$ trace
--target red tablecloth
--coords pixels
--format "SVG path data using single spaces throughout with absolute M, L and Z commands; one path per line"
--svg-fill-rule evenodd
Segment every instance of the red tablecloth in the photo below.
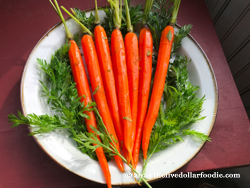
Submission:
M 107 187 L 81 178 L 63 168 L 46 155 L 31 137 L 27 136 L 29 132 L 26 126 L 20 126 L 17 128 L 11 128 L 7 118 L 8 114 L 13 113 L 17 114 L 17 110 L 21 110 L 20 101 L 20 82 L 23 69 L 28 56 L 32 49 L 41 37 L 52 27 L 60 21 L 50 4 L 49 1 L 39 0 L 24 0 L 22 1 L 12 0 L 0 1 L 0 44 L 1 48 L 0 53 L 0 160 L 0 188 L 43 188 L 47 187 L 49 188 L 90 187 Z M 194 159 L 180 170 L 184 172 L 191 171 L 196 171 L 213 170 L 250 164 L 250 151 L 249 146 L 250 142 L 249 121 L 237 90 L 226 60 L 205 4 L 203 0 L 183 0 L 181 4 L 178 19 L 178 24 L 181 25 L 192 23 L 193 27 L 191 34 L 201 46 L 207 55 L 211 63 L 216 76 L 219 90 L 219 105 L 217 117 L 211 136 L 212 142 L 208 142 Z M 69 1 L 67 0 L 59 0 L 59 3 L 67 8 L 74 7 L 78 7 L 82 9 L 89 9 L 94 7 L 94 1 L 80 0 Z M 99 6 L 104 6 L 107 1 L 99 0 Z

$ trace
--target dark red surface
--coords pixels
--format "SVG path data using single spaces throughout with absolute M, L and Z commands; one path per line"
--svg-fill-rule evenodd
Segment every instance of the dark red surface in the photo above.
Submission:
M 7 118 L 8 114 L 13 113 L 17 114 L 17 110 L 21 110 L 19 95 L 20 91 L 20 82 L 23 68 L 30 52 L 41 37 L 60 20 L 47 0 L 25 0 L 21 1 L 15 0 L 2 1 L 0 3 L 0 89 L 0 188 L 41 188 L 50 187 L 57 188 L 96 187 L 100 188 L 106 186 L 94 183 L 77 176 L 63 168 L 53 161 L 36 143 L 31 136 L 27 136 L 29 132 L 27 126 L 21 126 L 17 128 L 11 128 Z M 206 7 L 204 1 L 200 0 L 183 0 L 180 9 L 178 20 L 178 25 L 193 24 L 192 35 L 201 46 L 207 55 L 211 63 L 215 73 L 219 90 L 219 105 L 217 119 L 211 135 L 212 142 L 207 143 L 193 160 L 181 169 L 182 172 L 191 171 L 218 170 L 222 168 L 238 166 L 250 164 L 250 151 L 249 147 L 250 141 L 249 120 L 247 116 L 225 58 L 220 44 Z M 80 0 L 68 1 L 70 0 L 59 0 L 59 3 L 68 8 L 77 6 L 82 9 L 89 9 L 94 7 L 94 1 Z M 98 0 L 99 6 L 104 6 L 107 1 Z

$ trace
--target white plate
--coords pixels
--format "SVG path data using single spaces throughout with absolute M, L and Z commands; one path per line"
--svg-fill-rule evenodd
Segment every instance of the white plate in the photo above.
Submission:
M 37 58 L 45 59 L 49 62 L 52 54 L 64 44 L 66 37 L 63 24 L 60 23 L 55 26 L 44 35 L 34 48 L 27 61 L 23 73 L 21 85 L 21 97 L 22 109 L 24 114 L 34 113 L 38 115 L 52 113 L 46 104 L 46 100 L 41 97 L 41 86 L 39 82 L 43 76 L 37 68 Z M 209 135 L 212 129 L 216 117 L 217 109 L 217 102 L 218 98 L 216 81 L 210 64 L 207 57 L 201 48 L 193 38 L 190 36 L 183 39 L 182 45 L 179 51 L 182 54 L 193 60 L 188 66 L 190 82 L 201 87 L 198 92 L 198 97 L 207 96 L 203 106 L 204 110 L 201 115 L 206 117 L 203 121 L 192 125 L 192 129 L 202 132 Z M 84 178 L 100 183 L 106 183 L 98 162 L 91 159 L 86 155 L 82 154 L 76 147 L 76 143 L 68 137 L 67 131 L 58 131 L 40 135 L 35 135 L 34 138 L 44 151 L 58 163 L 70 171 Z M 182 167 L 198 153 L 204 143 L 195 141 L 189 137 L 185 137 L 185 141 L 174 145 L 163 151 L 154 154 L 147 166 L 147 170 L 148 180 L 151 181 L 159 178 L 159 176 L 168 173 L 173 172 Z M 111 175 L 113 185 L 122 185 L 135 184 L 134 179 L 126 176 L 119 171 L 114 161 L 110 161 L 109 164 Z M 66 21 L 70 31 L 74 34 L 82 32 L 77 23 L 70 18 Z M 137 169 L 140 173 L 142 169 L 141 160 L 138 165 Z M 100 18 L 104 18 L 104 11 L 99 11 Z M 130 168 L 125 165 L 126 172 L 130 172 Z M 86 13 L 89 17 L 90 11 Z

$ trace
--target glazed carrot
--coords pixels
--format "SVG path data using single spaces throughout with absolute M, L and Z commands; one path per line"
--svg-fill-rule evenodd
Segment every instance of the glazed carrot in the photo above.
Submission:
M 81 102 L 85 104 L 85 105 L 91 102 L 91 95 L 88 83 L 87 77 L 83 63 L 79 49 L 75 41 L 70 41 L 71 45 L 69 52 L 70 63 L 74 79 L 76 83 L 76 87 L 78 92 L 78 96 L 86 96 L 81 98 Z M 111 177 L 108 164 L 102 147 L 98 147 L 95 151 L 104 174 L 106 181 L 108 187 L 111 188 Z M 85 119 L 86 124 L 88 132 L 92 133 L 96 133 L 92 130 L 91 126 L 95 127 L 97 130 L 97 125 L 95 115 L 93 111 L 86 112 L 86 114 L 91 118 L 89 119 Z M 99 140 L 101 139 L 98 136 Z
M 150 87 L 152 71 L 152 62 L 153 42 L 153 38 L 150 30 L 148 25 L 146 23 L 146 16 L 151 8 L 153 1 L 154 0 L 147 0 L 146 3 L 144 11 L 144 16 L 142 22 L 142 28 L 140 32 L 139 41 L 139 62 L 140 70 L 138 98 L 138 105 L 137 120 L 136 135 L 134 145 L 133 153 L 133 157 L 134 167 L 136 167 L 138 162 L 142 137 L 142 133 L 144 121 L 145 119 L 148 106 L 148 101 L 149 97 Z
M 122 147 L 123 141 L 123 128 L 121 118 L 120 120 L 119 110 L 116 91 L 114 74 L 112 64 L 109 45 L 108 40 L 106 33 L 104 29 L 100 24 L 100 22 L 97 9 L 97 4 L 96 0 L 95 1 L 96 5 L 96 9 L 95 16 L 96 17 L 95 22 L 96 26 L 94 30 L 96 49 L 99 61 L 104 87 L 110 111 L 114 125 L 119 142 Z
M 83 52 L 89 75 L 91 86 L 94 91 L 93 93 L 96 104 L 100 114 L 103 120 L 104 124 L 108 131 L 110 135 L 114 138 L 116 147 L 120 153 L 120 149 L 119 144 L 113 124 L 110 112 L 108 106 L 101 75 L 98 58 L 97 55 L 94 43 L 93 38 L 89 33 L 88 35 L 85 29 L 86 27 L 82 24 L 72 15 L 63 7 L 61 8 L 70 15 L 73 19 L 79 23 L 83 30 L 84 34 L 84 35 L 81 40 L 83 51 Z M 122 159 L 117 155 L 114 156 L 119 169 L 124 173 L 124 169 Z
M 171 21 L 170 20 L 170 25 L 166 26 L 163 31 L 161 35 L 160 43 L 159 48 L 157 64 L 155 75 L 152 92 L 149 107 L 145 121 L 143 131 L 142 147 L 144 159 L 147 159 L 147 152 L 149 144 L 150 135 L 153 127 L 157 118 L 163 92 L 170 58 L 173 40 L 174 40 L 174 25 L 176 21 L 178 11 L 180 3 L 181 0 L 175 0 L 174 3 L 174 8 Z
M 129 91 L 130 101 L 131 110 L 132 118 L 132 135 L 131 139 L 132 143 L 132 152 L 133 150 L 134 145 L 136 130 L 137 111 L 138 99 L 138 95 L 139 75 L 139 57 L 138 40 L 137 35 L 133 32 L 133 28 L 131 24 L 131 22 L 129 10 L 127 0 L 124 0 L 124 4 L 126 12 L 127 22 L 127 28 L 128 32 L 125 37 L 124 41 L 125 45 L 126 57 L 127 68 L 128 76 Z
M 101 116 L 108 131 L 113 137 L 117 142 L 116 143 L 116 147 L 120 153 L 119 141 L 118 143 L 118 141 L 109 109 L 102 80 L 99 64 L 94 44 L 93 39 L 90 35 L 84 35 L 81 40 L 83 51 L 89 74 L 91 85 L 94 90 L 94 87 L 96 92 L 94 95 L 95 100 Z M 118 155 L 114 156 L 114 157 L 119 168 L 124 173 L 124 169 L 122 160 Z
M 119 107 L 120 115 L 122 119 L 124 130 L 124 144 L 126 148 L 128 153 L 127 161 L 129 164 L 132 158 L 132 148 L 133 144 L 131 140 L 133 128 L 132 127 L 132 120 L 130 104 L 129 92 L 128 79 L 126 61 L 125 50 L 123 38 L 120 30 L 122 13 L 122 6 L 121 2 L 119 8 L 119 0 L 108 0 L 108 1 L 111 5 L 111 7 L 114 11 L 114 15 L 113 20 L 115 27 L 111 35 L 111 48 L 112 60 L 115 78 L 116 84 L 116 88 L 118 99 L 118 103 Z
M 78 95 L 81 99 L 80 101 L 86 105 L 90 102 L 91 102 L 91 96 L 89 87 L 86 73 L 81 56 L 79 49 L 75 41 L 72 39 L 73 37 L 68 28 L 63 17 L 59 7 L 56 0 L 54 0 L 56 6 L 55 8 L 54 4 L 50 1 L 53 6 L 60 17 L 64 25 L 66 32 L 68 40 L 69 38 L 70 48 L 68 53 L 69 55 L 70 63 L 74 80 L 76 84 Z M 111 188 L 111 177 L 108 164 L 102 147 L 98 147 L 95 151 L 100 164 L 104 174 L 108 188 Z M 90 119 L 85 119 L 86 124 L 88 132 L 93 133 L 95 133 L 94 132 L 91 127 L 92 126 L 96 128 L 97 130 L 97 126 L 94 112 L 93 111 L 89 111 L 85 114 L 89 115 Z

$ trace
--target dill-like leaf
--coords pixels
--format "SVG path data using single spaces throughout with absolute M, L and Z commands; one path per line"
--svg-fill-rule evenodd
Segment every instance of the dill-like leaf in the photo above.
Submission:
M 95 26 L 94 21 L 95 23 L 95 16 L 91 13 L 93 12 L 91 12 L 89 17 L 88 18 L 85 11 L 81 11 L 80 9 L 76 8 L 72 9 L 74 10 L 75 17 L 85 26 L 93 33 Z
M 101 23 L 101 24 L 105 30 L 108 37 L 110 38 L 111 35 L 114 27 L 113 18 L 113 11 L 109 8 L 107 6 L 104 8 L 99 8 L 105 12 L 104 22 Z
M 202 106 L 206 96 L 198 99 L 196 91 L 200 88 L 197 86 L 192 85 L 188 78 L 188 72 L 187 65 L 190 61 L 185 57 L 177 55 L 173 63 L 170 63 L 161 105 L 159 111 L 158 117 L 151 134 L 150 139 L 148 151 L 148 157 L 143 166 L 143 174 L 144 174 L 148 162 L 151 156 L 156 152 L 161 151 L 173 144 L 183 141 L 183 137 L 187 135 L 191 135 L 203 140 L 204 141 L 210 141 L 210 138 L 206 135 L 202 133 L 198 132 L 194 130 L 190 130 L 190 124 L 198 122 L 204 119 L 206 117 L 201 116 L 201 112 L 203 111 Z
M 128 117 L 123 117 L 123 119 L 127 120 L 133 122 L 131 121 L 133 120 Z
M 80 36 L 78 32 L 77 35 L 76 33 L 73 37 L 74 42 L 75 41 L 79 48 L 80 48 L 81 44 L 80 40 Z
M 190 33 L 192 26 L 190 23 L 189 25 L 185 25 L 181 27 L 179 31 L 175 34 L 174 40 L 172 48 L 172 51 L 175 52 L 177 48 L 178 49 L 181 45 L 181 42 L 183 38 L 184 38 Z
M 193 130 L 185 129 L 187 130 L 183 130 L 182 133 L 184 135 L 192 135 L 201 139 L 205 141 L 211 141 L 211 138 L 206 135 L 206 134 L 198 132 L 194 130 Z
M 94 95 L 98 92 L 99 88 L 99 84 L 95 89 L 93 93 L 91 94 Z
M 173 10 L 173 6 L 170 3 L 172 2 L 169 0 L 155 0 L 153 4 L 152 9 L 149 13 L 148 15 L 147 22 L 150 27 L 152 34 L 154 42 L 154 48 L 156 52 L 158 52 L 160 39 L 161 38 L 161 34 L 163 30 L 170 22 L 171 18 L 171 14 Z
M 19 112 L 17 118 L 14 114 L 8 116 L 10 122 L 15 123 L 11 126 L 17 126 L 20 124 L 26 124 L 34 126 L 33 131 L 30 135 L 45 133 L 58 129 L 63 129 L 67 128 L 70 134 L 70 137 L 77 139 L 77 134 L 87 132 L 87 130 L 83 120 L 83 118 L 90 118 L 85 112 L 93 110 L 92 106 L 95 106 L 95 103 L 89 103 L 85 105 L 80 102 L 81 97 L 78 97 L 77 89 L 76 89 L 69 62 L 68 52 L 70 45 L 67 41 L 66 43 L 52 55 L 50 63 L 47 63 L 46 60 L 38 59 L 37 60 L 39 67 L 45 74 L 45 80 L 40 80 L 42 88 L 43 95 L 47 100 L 48 105 L 50 105 L 52 110 L 58 115 L 44 115 L 28 114 L 26 117 Z M 85 153 L 95 160 L 97 160 L 96 154 L 91 150 L 83 145 L 79 145 L 81 151 Z

